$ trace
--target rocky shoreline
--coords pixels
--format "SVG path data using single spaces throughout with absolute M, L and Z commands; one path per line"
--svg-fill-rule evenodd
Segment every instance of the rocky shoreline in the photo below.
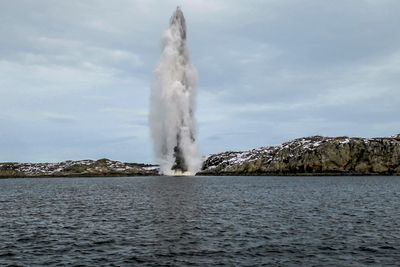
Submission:
M 315 136 L 296 139 L 282 144 L 278 146 L 264 147 L 247 151 L 242 151 L 238 152 L 232 151 L 212 155 L 205 160 L 201 174 L 206 175 L 400 175 L 400 135 L 379 138 L 337 137 L 329 137 Z
M 208 156 L 204 161 L 202 169 L 197 175 L 236 175 L 240 176 L 251 175 L 400 175 L 400 134 L 396 136 L 376 138 L 342 137 L 329 137 L 315 136 L 296 139 L 277 146 L 263 147 L 247 151 L 230 151 Z M 12 162 L 0 163 L 0 178 L 37 177 L 93 177 L 116 176 L 143 176 L 158 175 L 158 166 L 149 164 L 127 163 L 105 159 L 91 160 L 67 161 L 56 163 L 18 163 Z
M 57 163 L 16 163 L 12 162 L 8 163 L 0 163 L 0 178 L 36 177 L 93 177 L 116 176 L 141 176 L 158 175 L 158 166 L 146 164 L 128 163 L 106 159 L 101 159 L 99 160 L 86 160 L 72 161 L 70 160 Z

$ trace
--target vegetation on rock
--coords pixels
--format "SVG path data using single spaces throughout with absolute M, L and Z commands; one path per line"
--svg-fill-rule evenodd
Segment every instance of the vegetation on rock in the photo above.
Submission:
M 130 176 L 153 175 L 157 175 L 158 167 L 153 165 L 130 163 L 126 163 L 105 159 L 101 159 L 96 161 L 92 160 L 68 161 L 57 163 L 0 163 L 0 177 L 8 178 L 17 177 L 59 177 L 104 176 Z

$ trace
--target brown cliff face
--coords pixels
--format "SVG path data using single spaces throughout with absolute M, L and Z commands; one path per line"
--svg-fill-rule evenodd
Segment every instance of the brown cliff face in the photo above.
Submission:
M 243 152 L 226 152 L 210 156 L 205 160 L 202 170 L 200 174 L 207 175 L 371 175 L 375 174 L 380 175 L 400 175 L 400 135 L 395 136 L 380 138 L 370 138 L 328 137 L 316 136 L 297 139 L 274 147 L 265 147 Z

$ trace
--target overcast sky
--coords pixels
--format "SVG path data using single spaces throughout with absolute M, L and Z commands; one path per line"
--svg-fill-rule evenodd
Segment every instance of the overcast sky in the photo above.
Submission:
M 220 0 L 190 0 L 186 1 L 158 0 L 71 0 L 67 1 L 37 0 L 0 1 L 0 161 L 52 162 L 70 159 L 97 159 L 102 157 L 131 162 L 153 162 L 147 118 L 153 72 L 160 55 L 160 36 L 168 26 L 169 18 L 177 5 L 181 5 L 188 25 L 188 44 L 193 62 L 199 73 L 197 105 L 198 137 L 200 149 L 203 155 L 229 150 L 242 150 L 277 144 L 298 137 L 313 135 L 386 136 L 400 133 L 400 0 L 339 0 L 331 1 L 309 0 L 250 0 L 244 1 Z

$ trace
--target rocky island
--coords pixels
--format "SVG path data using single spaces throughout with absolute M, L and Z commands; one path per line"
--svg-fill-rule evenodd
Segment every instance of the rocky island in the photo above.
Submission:
M 140 176 L 157 175 L 158 171 L 158 166 L 146 164 L 130 163 L 126 163 L 118 161 L 114 161 L 107 159 L 101 159 L 99 160 L 82 160 L 74 161 L 70 160 L 57 163 L 16 163 L 12 162 L 8 163 L 0 163 L 0 178 L 34 177 L 88 177 L 121 176 Z
M 207 158 L 203 164 L 201 174 L 206 175 L 400 175 L 400 134 L 395 136 L 379 138 L 337 137 L 329 137 L 315 136 L 296 139 L 277 146 L 263 147 L 247 151 L 236 152 L 232 151 L 213 155 Z
M 296 139 L 277 146 L 262 147 L 247 151 L 230 151 L 212 155 L 205 158 L 202 169 L 197 175 L 400 175 L 400 134 L 390 137 L 370 138 L 348 137 L 331 137 L 315 136 Z M 91 160 L 67 161 L 56 163 L 18 163 L 12 162 L 0 163 L 0 178 L 33 177 L 89 177 L 112 176 L 141 176 L 158 175 L 158 166 L 149 164 L 127 163 L 105 159 Z

